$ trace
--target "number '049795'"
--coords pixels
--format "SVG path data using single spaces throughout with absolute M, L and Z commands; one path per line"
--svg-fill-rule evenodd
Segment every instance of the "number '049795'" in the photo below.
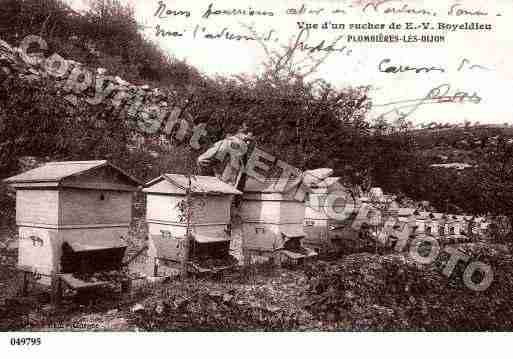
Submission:
M 13 346 L 37 346 L 41 345 L 41 338 L 25 337 L 12 337 L 10 340 L 10 344 Z

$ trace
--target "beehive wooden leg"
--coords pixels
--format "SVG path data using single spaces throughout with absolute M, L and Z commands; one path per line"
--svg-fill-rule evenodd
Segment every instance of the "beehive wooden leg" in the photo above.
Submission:
M 62 285 L 61 278 L 57 274 L 53 274 L 52 277 L 52 282 L 51 286 L 52 294 L 52 303 L 55 307 L 59 307 L 61 303 L 62 299 Z
M 243 258 L 244 266 L 250 266 L 252 263 L 252 255 L 251 251 L 247 249 L 243 249 Z
M 158 259 L 156 258 L 154 258 L 154 265 L 153 276 L 156 277 L 158 276 Z
M 23 271 L 23 275 L 22 292 L 22 296 L 24 297 L 28 295 L 29 278 L 29 274 L 27 271 Z
M 181 243 L 182 247 L 181 269 L 181 275 L 182 279 L 186 279 L 188 276 L 188 263 L 190 256 L 190 238 L 186 237 Z
M 126 293 L 130 293 L 131 291 L 132 283 L 131 279 L 127 279 L 121 283 L 121 292 L 125 294 Z

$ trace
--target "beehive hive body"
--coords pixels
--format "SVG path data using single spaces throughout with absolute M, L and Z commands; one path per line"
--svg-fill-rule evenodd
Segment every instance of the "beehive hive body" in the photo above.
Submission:
M 53 229 L 31 226 L 19 226 L 19 248 L 18 263 L 20 266 L 33 268 L 34 272 L 42 275 L 41 284 L 50 284 L 50 276 L 54 273 L 58 273 L 62 272 L 61 260 L 62 256 L 62 247 L 65 242 L 81 244 L 93 246 L 105 243 L 119 243 L 121 238 L 127 238 L 128 232 L 128 226 L 116 227 L 80 228 L 57 228 Z
M 59 191 L 55 188 L 51 188 L 49 189 L 18 189 L 16 196 L 16 221 L 18 226 L 25 224 L 29 226 L 38 224 L 43 225 L 57 226 L 59 223 Z
M 318 250 L 325 249 L 329 249 L 331 246 L 331 242 L 329 236 L 329 228 L 330 222 L 334 220 L 330 218 L 325 199 L 329 194 L 327 188 L 323 188 L 312 191 L 314 192 L 310 194 L 310 200 L 305 209 L 305 223 L 304 230 L 307 235 L 304 243 Z M 338 212 L 344 210 L 344 207 L 331 208 Z M 313 202 L 319 205 L 312 205 Z
M 18 262 L 19 266 L 25 266 L 33 269 L 33 272 L 42 274 L 41 283 L 48 285 L 50 284 L 50 277 L 52 273 L 60 271 L 60 262 L 62 251 L 62 243 L 58 229 L 53 229 L 19 226 L 19 233 Z
M 304 231 L 306 235 L 304 242 L 306 245 L 320 251 L 330 250 L 334 247 L 331 241 L 329 228 L 330 223 L 341 222 L 342 218 L 349 217 L 355 209 L 355 205 L 349 201 L 350 195 L 339 182 L 339 178 L 334 177 L 330 177 L 315 187 L 317 188 L 312 188 L 305 206 L 305 210 Z M 344 213 L 345 215 L 335 218 L 331 218 L 333 213 Z M 328 196 L 333 197 L 327 202 Z
M 180 204 L 185 202 L 187 198 L 183 195 L 147 194 L 147 220 L 150 234 L 159 234 L 161 229 L 165 229 L 171 231 L 173 235 L 180 236 L 185 235 L 186 223 L 184 215 L 180 210 Z M 192 199 L 193 210 L 190 222 L 193 232 L 208 235 L 214 235 L 224 231 L 230 222 L 230 208 L 232 196 L 194 196 Z
M 269 180 L 264 183 L 258 183 L 253 179 L 246 184 L 243 199 L 241 213 L 243 224 L 243 246 L 245 250 L 260 252 L 270 252 L 276 249 L 283 247 L 284 242 L 283 233 L 293 233 L 300 236 L 304 236 L 303 229 L 303 224 L 305 216 L 305 206 L 303 201 L 299 201 L 294 198 L 295 191 L 284 192 L 275 187 L 278 180 Z
M 131 221 L 132 199 L 132 192 L 109 191 L 107 190 L 100 191 L 94 190 L 72 189 L 62 189 L 59 194 L 60 212 L 60 223 L 61 227 L 72 226 L 70 227 L 91 226 L 91 225 L 100 226 L 105 225 L 106 228 L 118 225 L 127 228 Z
M 183 215 L 179 209 L 180 204 L 185 202 L 187 197 L 180 195 L 170 195 L 148 194 L 147 199 L 147 219 L 149 236 L 151 240 L 150 245 L 149 256 L 154 258 L 167 259 L 178 261 L 182 261 L 182 250 L 179 241 L 185 238 L 187 231 L 187 223 Z M 192 200 L 194 209 L 190 222 L 190 228 L 191 234 L 195 236 L 200 235 L 215 238 L 223 238 L 228 241 L 229 239 L 226 232 L 230 222 L 230 208 L 232 196 L 213 196 L 201 197 L 193 197 Z M 172 244 L 166 236 L 169 235 L 175 239 Z

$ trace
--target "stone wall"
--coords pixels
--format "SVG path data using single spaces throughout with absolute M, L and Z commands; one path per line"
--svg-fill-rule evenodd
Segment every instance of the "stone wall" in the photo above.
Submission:
M 146 85 L 138 85 L 132 84 L 102 68 L 91 68 L 70 59 L 65 59 L 56 54 L 47 57 L 31 54 L 29 58 L 21 48 L 13 47 L 6 42 L 0 39 L 0 85 L 12 79 L 33 83 L 39 80 L 48 79 L 58 88 L 59 95 L 73 106 L 93 106 L 102 105 L 108 108 L 113 107 L 119 115 L 128 115 L 142 132 L 150 134 L 156 133 L 164 123 L 172 127 L 166 129 L 170 132 L 176 121 L 190 120 L 181 110 L 187 96 L 173 88 L 168 88 L 164 90 Z M 156 118 L 161 121 L 152 121 Z

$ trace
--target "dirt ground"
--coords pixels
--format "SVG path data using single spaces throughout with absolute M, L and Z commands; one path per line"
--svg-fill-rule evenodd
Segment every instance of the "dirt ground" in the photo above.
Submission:
M 49 295 L 39 288 L 34 289 L 29 298 L 11 297 L 19 289 L 20 283 L 14 271 L 4 266 L 0 270 L 0 284 L 11 288 L 10 293 L 2 292 L 2 299 L 5 308 L 0 318 L 0 330 L 35 330 L 50 331 L 88 330 L 98 331 L 181 330 L 185 331 L 198 330 L 260 330 L 301 329 L 301 323 L 311 322 L 311 316 L 303 309 L 301 298 L 298 293 L 307 291 L 307 281 L 304 271 L 279 268 L 263 268 L 253 267 L 248 270 L 227 274 L 220 278 L 207 278 L 169 279 L 163 283 L 154 283 L 143 280 L 135 281 L 130 294 L 124 294 L 109 292 L 96 292 L 92 298 L 67 298 L 58 310 L 50 305 Z
M 124 294 L 110 290 L 79 296 L 67 296 L 59 308 L 51 306 L 49 292 L 35 287 L 27 298 L 18 296 L 21 286 L 20 275 L 15 271 L 16 255 L 15 250 L 2 251 L 0 257 L 0 331 L 26 330 L 35 331 L 294 331 L 316 330 L 361 331 L 490 331 L 513 330 L 513 257 L 508 246 L 483 243 L 460 244 L 457 248 L 470 257 L 469 261 L 478 260 L 491 265 L 494 276 L 491 286 L 484 291 L 476 292 L 463 285 L 462 275 L 466 264 L 457 267 L 449 278 L 442 274 L 442 269 L 448 258 L 441 257 L 431 265 L 420 265 L 410 259 L 408 253 L 354 253 L 331 259 L 318 260 L 291 269 L 262 264 L 239 269 L 216 278 L 169 279 L 163 282 L 135 280 L 131 292 Z

